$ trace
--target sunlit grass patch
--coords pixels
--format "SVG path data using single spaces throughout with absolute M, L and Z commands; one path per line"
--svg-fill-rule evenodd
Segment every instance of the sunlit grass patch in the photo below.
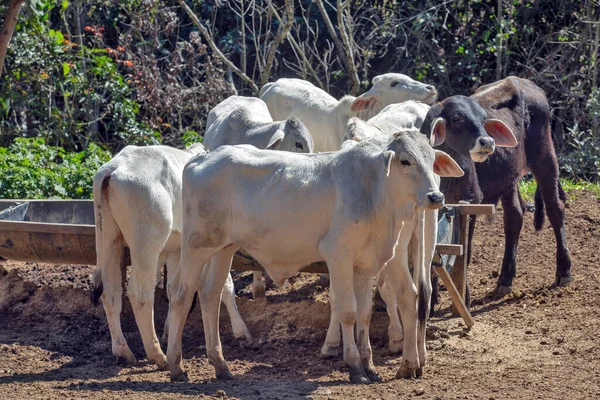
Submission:
M 588 191 L 593 193 L 596 197 L 600 197 L 600 185 L 597 183 L 593 183 L 581 180 L 578 181 L 569 179 L 561 178 L 561 184 L 568 196 L 568 200 L 573 200 L 575 192 Z M 519 189 L 522 196 L 527 202 L 533 202 L 534 200 L 535 191 L 537 187 L 536 181 L 532 179 L 523 179 L 519 184 Z

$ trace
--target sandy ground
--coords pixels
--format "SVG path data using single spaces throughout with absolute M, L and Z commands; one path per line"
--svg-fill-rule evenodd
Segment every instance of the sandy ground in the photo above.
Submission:
M 600 399 L 600 256 L 598 252 L 600 223 L 599 201 L 590 192 L 570 194 L 567 225 L 569 246 L 572 254 L 574 281 L 566 288 L 550 288 L 554 278 L 554 235 L 548 224 L 540 234 L 534 234 L 532 213 L 526 215 L 518 260 L 518 272 L 513 293 L 499 300 L 488 297 L 494 287 L 503 254 L 502 212 L 493 223 L 479 223 L 474 244 L 474 257 L 469 273 L 473 301 L 472 310 L 476 324 L 469 332 L 460 320 L 451 316 L 447 292 L 441 291 L 442 304 L 429 324 L 428 339 L 429 358 L 423 378 L 414 380 L 393 380 L 400 358 L 387 352 L 387 314 L 378 308 L 374 313 L 371 333 L 375 363 L 384 383 L 356 387 L 347 383 L 347 371 L 341 358 L 323 361 L 317 356 L 328 325 L 329 313 L 327 291 L 319 285 L 317 276 L 306 274 L 296 278 L 286 287 L 267 291 L 267 301 L 251 301 L 249 273 L 234 273 L 240 310 L 252 333 L 261 342 L 258 350 L 243 350 L 233 337 L 226 312 L 222 311 L 221 328 L 225 356 L 236 379 L 228 382 L 217 381 L 204 353 L 201 317 L 198 307 L 190 316 L 184 332 L 184 361 L 189 373 L 190 383 L 170 383 L 168 375 L 146 361 L 130 307 L 125 303 L 123 326 L 128 342 L 141 363 L 136 367 L 117 366 L 110 350 L 110 336 L 102 307 L 93 308 L 89 299 L 90 266 L 36 264 L 8 261 L 1 264 L 7 271 L 0 279 L 0 399 L 118 399 L 127 398 L 136 399 L 208 397 L 258 399 L 297 398 L 336 399 L 340 398 L 515 399 Z M 156 325 L 160 335 L 168 305 L 160 288 L 156 297 Z

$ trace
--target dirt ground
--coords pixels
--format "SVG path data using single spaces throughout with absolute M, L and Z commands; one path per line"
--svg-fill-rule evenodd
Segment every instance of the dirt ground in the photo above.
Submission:
M 127 340 L 140 361 L 137 367 L 119 367 L 111 354 L 110 336 L 102 307 L 94 308 L 89 300 L 90 266 L 34 264 L 9 261 L 0 264 L 8 271 L 0 280 L 0 398 L 7 399 L 117 399 L 126 398 L 139 399 L 208 397 L 258 399 L 297 398 L 336 399 L 340 398 L 515 399 L 600 399 L 600 255 L 599 251 L 600 211 L 598 199 L 588 192 L 570 194 L 567 223 L 568 239 L 573 261 L 573 282 L 566 288 L 552 288 L 555 268 L 555 245 L 553 232 L 547 223 L 540 234 L 534 234 L 532 213 L 526 215 L 518 259 L 518 271 L 511 295 L 499 300 L 488 297 L 494 287 L 503 254 L 502 211 L 492 223 L 480 222 L 476 231 L 473 262 L 469 271 L 475 326 L 468 332 L 459 319 L 451 317 L 447 292 L 441 291 L 442 303 L 428 329 L 428 364 L 421 379 L 393 380 L 400 360 L 387 352 L 387 314 L 379 309 L 374 312 L 371 334 L 375 363 L 384 383 L 362 386 L 350 386 L 342 358 L 322 360 L 317 356 L 329 321 L 328 292 L 319 285 L 317 276 L 305 274 L 292 280 L 287 287 L 267 291 L 267 301 L 251 301 L 249 273 L 234 273 L 240 310 L 252 333 L 260 342 L 259 350 L 243 350 L 233 337 L 226 312 L 222 311 L 221 328 L 225 355 L 235 379 L 228 382 L 217 381 L 204 353 L 201 317 L 198 307 L 190 316 L 184 332 L 184 361 L 189 373 L 190 383 L 170 383 L 168 374 L 147 363 L 130 307 L 125 303 L 123 327 Z M 164 293 L 159 288 L 156 299 L 156 325 L 160 335 L 167 308 Z

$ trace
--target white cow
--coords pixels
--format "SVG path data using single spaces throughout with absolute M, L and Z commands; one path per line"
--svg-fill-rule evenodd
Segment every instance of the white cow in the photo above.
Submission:
M 344 146 L 353 145 L 357 141 L 370 140 L 384 147 L 389 143 L 379 143 L 386 141 L 389 136 L 396 132 L 404 130 L 419 130 L 425 118 L 430 107 L 426 104 L 412 101 L 407 101 L 402 103 L 392 104 L 386 107 L 377 115 L 365 122 L 357 118 L 353 118 L 349 121 L 344 139 L 349 141 L 344 142 Z M 390 322 L 388 329 L 389 347 L 392 353 L 399 353 L 402 349 L 402 326 L 398 317 L 396 297 L 394 293 L 394 286 L 396 271 L 391 271 L 389 280 L 380 279 L 379 291 L 387 306 Z M 335 315 L 332 315 L 324 344 L 321 349 L 321 357 L 328 358 L 337 356 L 340 342 L 340 326 Z M 429 230 L 425 233 L 428 242 L 425 251 L 426 257 L 425 262 L 430 264 L 433 254 L 429 255 L 435 248 L 435 242 L 429 239 L 437 235 L 437 224 L 431 224 L 431 218 L 437 222 L 437 211 L 429 211 L 425 213 L 426 225 Z M 409 223 L 408 229 L 412 232 L 416 229 L 417 218 Z M 416 242 L 419 238 L 415 237 L 415 241 L 410 244 L 415 248 L 419 248 L 421 242 Z M 387 271 L 391 267 L 386 267 L 386 277 Z
M 413 273 L 420 271 L 419 263 L 423 260 L 425 266 L 423 287 L 419 289 L 422 294 L 419 298 L 419 339 L 420 358 L 425 361 L 425 326 L 430 304 L 422 302 L 425 298 L 430 298 L 431 292 L 430 266 L 434 254 L 437 234 L 437 210 L 424 210 L 422 217 L 406 223 L 402 233 L 410 242 L 408 249 L 403 245 L 399 244 L 396 253 L 401 255 L 403 251 L 408 251 L 407 258 L 411 260 Z M 412 102 L 406 102 L 401 104 L 389 105 L 379 114 L 367 122 L 354 118 L 350 120 L 346 136 L 349 140 L 344 143 L 344 147 L 353 145 L 358 141 L 366 140 L 382 148 L 386 148 L 398 129 L 418 130 L 423 121 L 429 106 Z M 398 308 L 396 291 L 402 276 L 403 270 L 398 265 L 399 259 L 395 258 L 388 263 L 379 280 L 379 291 L 386 304 L 390 322 L 388 328 L 388 346 L 393 353 L 401 352 L 403 345 L 402 327 L 398 313 Z M 336 317 L 333 312 L 325 342 L 321 349 L 321 356 L 325 358 L 336 356 L 340 342 L 340 327 Z M 439 186 L 439 177 L 436 182 Z
M 282 121 L 274 122 L 265 103 L 261 99 L 241 96 L 230 96 L 211 110 L 207 118 L 207 124 L 204 139 L 204 143 L 208 150 L 213 150 L 223 145 L 250 144 L 259 148 L 289 151 L 304 153 L 313 151 L 314 146 L 312 137 L 306 126 L 295 117 Z M 262 280 L 262 275 L 261 271 L 255 271 L 253 275 L 252 292 L 254 300 L 265 296 L 265 287 Z
M 160 268 L 166 262 L 168 271 L 173 272 L 178 263 L 181 244 L 182 214 L 181 195 L 181 177 L 184 166 L 194 154 L 206 152 L 201 144 L 197 144 L 184 151 L 165 146 L 149 146 L 145 147 L 127 146 L 111 160 L 102 166 L 94 177 L 93 187 L 96 230 L 97 265 L 94 275 L 94 288 L 92 298 L 96 304 L 100 296 L 106 313 L 112 341 L 112 352 L 119 360 L 128 364 L 136 364 L 136 360 L 121 331 L 120 316 L 122 305 L 122 280 L 120 268 L 120 257 L 125 246 L 129 247 L 131 258 L 131 273 L 127 290 L 148 359 L 164 370 L 168 369 L 166 358 L 160 347 L 155 331 L 153 310 L 155 286 Z M 233 283 L 229 275 L 222 296 L 231 319 L 232 329 L 236 338 L 243 338 L 246 345 L 253 347 L 255 343 L 236 307 Z
M 335 151 L 340 149 L 347 122 L 352 117 L 357 116 L 366 121 L 390 104 L 398 103 L 408 100 L 416 100 L 430 104 L 434 102 L 437 95 L 436 87 L 416 81 L 405 75 L 394 73 L 389 73 L 374 77 L 372 81 L 373 85 L 371 89 L 359 97 L 345 96 L 338 101 L 323 90 L 306 81 L 300 79 L 282 78 L 273 83 L 268 83 L 261 89 L 260 98 L 266 103 L 271 114 L 274 119 L 283 119 L 295 116 L 299 118 L 307 127 L 312 134 L 315 145 L 315 152 Z
M 220 293 L 229 271 L 234 253 L 242 246 L 261 263 L 276 283 L 280 284 L 310 262 L 327 261 L 335 295 L 330 302 L 342 326 L 345 362 L 349 365 L 351 382 L 366 383 L 378 380 L 373 363 L 368 331 L 371 314 L 373 279 L 392 257 L 403 224 L 413 219 L 418 207 L 437 208 L 443 204 L 443 196 L 438 190 L 433 173 L 434 167 L 442 176 L 453 176 L 463 172 L 447 154 L 432 149 L 424 135 L 413 131 L 396 135 L 385 149 L 365 141 L 332 153 L 307 155 L 259 150 L 251 146 L 224 146 L 213 152 L 197 156 L 188 163 L 183 174 L 184 220 L 180 266 L 168 283 L 171 316 L 167 357 L 171 368 L 171 380 L 188 380 L 182 365 L 181 340 L 186 313 L 199 286 L 203 265 L 209 261 L 218 265 L 211 270 L 200 296 L 208 359 L 215 368 L 217 379 L 231 379 L 231 374 L 222 354 L 218 325 Z M 417 322 L 417 293 L 406 265 L 404 277 L 397 292 L 405 329 L 403 375 L 412 375 L 419 367 L 416 338 Z M 355 321 L 357 325 L 358 347 L 354 336 Z
M 212 109 L 207 118 L 207 123 L 204 138 L 204 144 L 208 150 L 213 150 L 223 145 L 250 144 L 262 149 L 269 149 L 305 153 L 313 151 L 314 146 L 312 137 L 305 125 L 296 118 L 274 122 L 265 103 L 261 99 L 241 96 L 230 96 Z

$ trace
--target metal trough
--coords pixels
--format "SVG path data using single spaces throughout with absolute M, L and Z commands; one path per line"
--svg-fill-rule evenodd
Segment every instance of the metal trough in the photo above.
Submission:
M 14 260 L 38 262 L 85 264 L 92 265 L 96 263 L 95 235 L 93 202 L 89 200 L 0 200 L 0 257 Z M 451 266 L 456 255 L 462 254 L 462 246 L 454 244 L 457 238 L 456 227 L 459 216 L 454 207 L 448 206 L 440 216 L 438 243 L 439 263 L 445 266 Z M 239 251 L 234 258 L 232 268 L 238 270 L 262 270 L 260 264 L 247 254 Z M 302 272 L 327 272 L 326 263 L 319 262 L 304 266 Z M 124 262 L 129 265 L 129 255 L 127 251 Z
M 92 200 L 0 200 L 0 258 L 27 261 L 57 263 L 95 264 L 96 260 L 93 204 Z

